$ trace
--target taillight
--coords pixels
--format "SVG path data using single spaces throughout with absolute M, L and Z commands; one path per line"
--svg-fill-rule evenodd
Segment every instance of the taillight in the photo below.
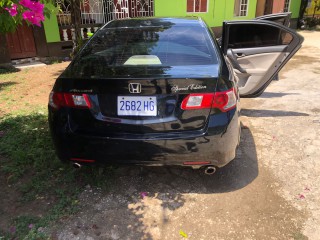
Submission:
M 189 95 L 182 101 L 181 108 L 184 110 L 201 109 L 206 108 L 211 108 L 211 106 L 214 94 L 212 93 L 208 93 L 204 94 L 191 94 Z
M 89 163 L 94 163 L 95 161 L 96 160 L 87 159 L 73 158 L 69 159 L 72 161 L 80 162 Z
M 61 107 L 84 108 L 91 108 L 91 103 L 88 95 L 86 94 L 81 94 L 63 93 L 51 92 L 49 98 L 49 105 L 58 110 Z
M 236 96 L 234 89 L 233 88 L 227 91 L 211 93 L 197 94 L 191 94 L 186 97 L 182 102 L 181 107 L 184 110 L 205 109 L 208 108 L 217 108 L 224 112 L 230 110 L 236 106 L 237 99 Z
M 222 92 L 216 92 L 214 98 L 213 105 L 212 103 L 212 108 L 217 108 L 224 112 L 232 109 L 235 107 L 236 107 L 237 100 L 234 88 L 230 89 L 230 90 Z

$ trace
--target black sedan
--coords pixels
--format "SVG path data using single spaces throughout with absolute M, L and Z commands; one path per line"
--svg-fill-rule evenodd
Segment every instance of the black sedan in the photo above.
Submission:
M 220 47 L 211 30 L 200 18 L 189 18 L 156 18 L 128 19 L 111 21 L 97 31 L 57 80 L 50 95 L 49 102 L 49 124 L 58 156 L 62 161 L 71 162 L 78 167 L 84 164 L 131 164 L 160 166 L 167 165 L 177 165 L 197 168 L 204 167 L 208 174 L 214 173 L 217 167 L 223 167 L 233 159 L 240 139 L 239 102 L 240 97 L 256 97 L 260 95 L 279 71 L 301 46 L 303 38 L 289 28 L 274 22 L 262 20 L 224 22 Z

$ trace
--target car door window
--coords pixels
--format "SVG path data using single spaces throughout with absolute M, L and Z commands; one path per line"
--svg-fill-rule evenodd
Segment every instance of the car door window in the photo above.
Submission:
M 265 20 L 275 22 L 285 26 L 289 27 L 290 23 L 291 16 L 291 12 L 287 12 L 285 13 L 281 13 L 265 15 L 257 17 L 256 20 Z
M 275 18 L 268 20 L 271 21 L 281 24 L 282 25 L 284 25 L 286 22 L 286 18 L 284 17 L 277 17 L 279 18 Z
M 271 27 L 267 25 L 258 25 L 249 24 L 245 25 L 235 25 L 229 28 L 229 41 L 228 48 L 232 48 L 235 49 L 239 48 L 258 47 L 265 47 L 270 46 L 285 45 L 289 44 L 292 40 L 292 35 L 276 27 Z

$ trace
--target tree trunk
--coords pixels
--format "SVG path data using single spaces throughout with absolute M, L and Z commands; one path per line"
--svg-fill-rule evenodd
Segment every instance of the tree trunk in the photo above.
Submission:
M 9 51 L 5 35 L 1 34 L 0 35 L 0 42 L 3 44 L 0 44 L 0 64 L 4 64 L 11 63 L 11 60 Z
M 305 12 L 308 5 L 308 0 L 302 0 L 301 3 L 299 15 L 298 24 L 298 28 L 301 28 L 302 24 L 303 26 L 302 22 L 304 15 Z
M 70 57 L 75 58 L 73 57 L 77 54 L 83 43 L 82 37 L 81 34 L 81 15 L 80 4 L 80 0 L 71 0 L 71 16 L 72 24 L 75 30 L 75 40 L 73 40 L 73 50 L 71 54 L 72 56 Z

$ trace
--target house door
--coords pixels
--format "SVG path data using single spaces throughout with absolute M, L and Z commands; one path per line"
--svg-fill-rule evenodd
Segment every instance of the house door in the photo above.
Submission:
M 32 27 L 27 25 L 26 23 L 23 23 L 23 25 L 19 26 L 15 32 L 6 34 L 7 45 L 8 45 L 10 55 L 11 59 L 15 59 L 31 57 L 35 57 L 36 55 L 36 49 L 35 44 Z
M 273 6 L 273 0 L 266 0 L 265 6 L 264 15 L 271 14 L 272 14 Z

